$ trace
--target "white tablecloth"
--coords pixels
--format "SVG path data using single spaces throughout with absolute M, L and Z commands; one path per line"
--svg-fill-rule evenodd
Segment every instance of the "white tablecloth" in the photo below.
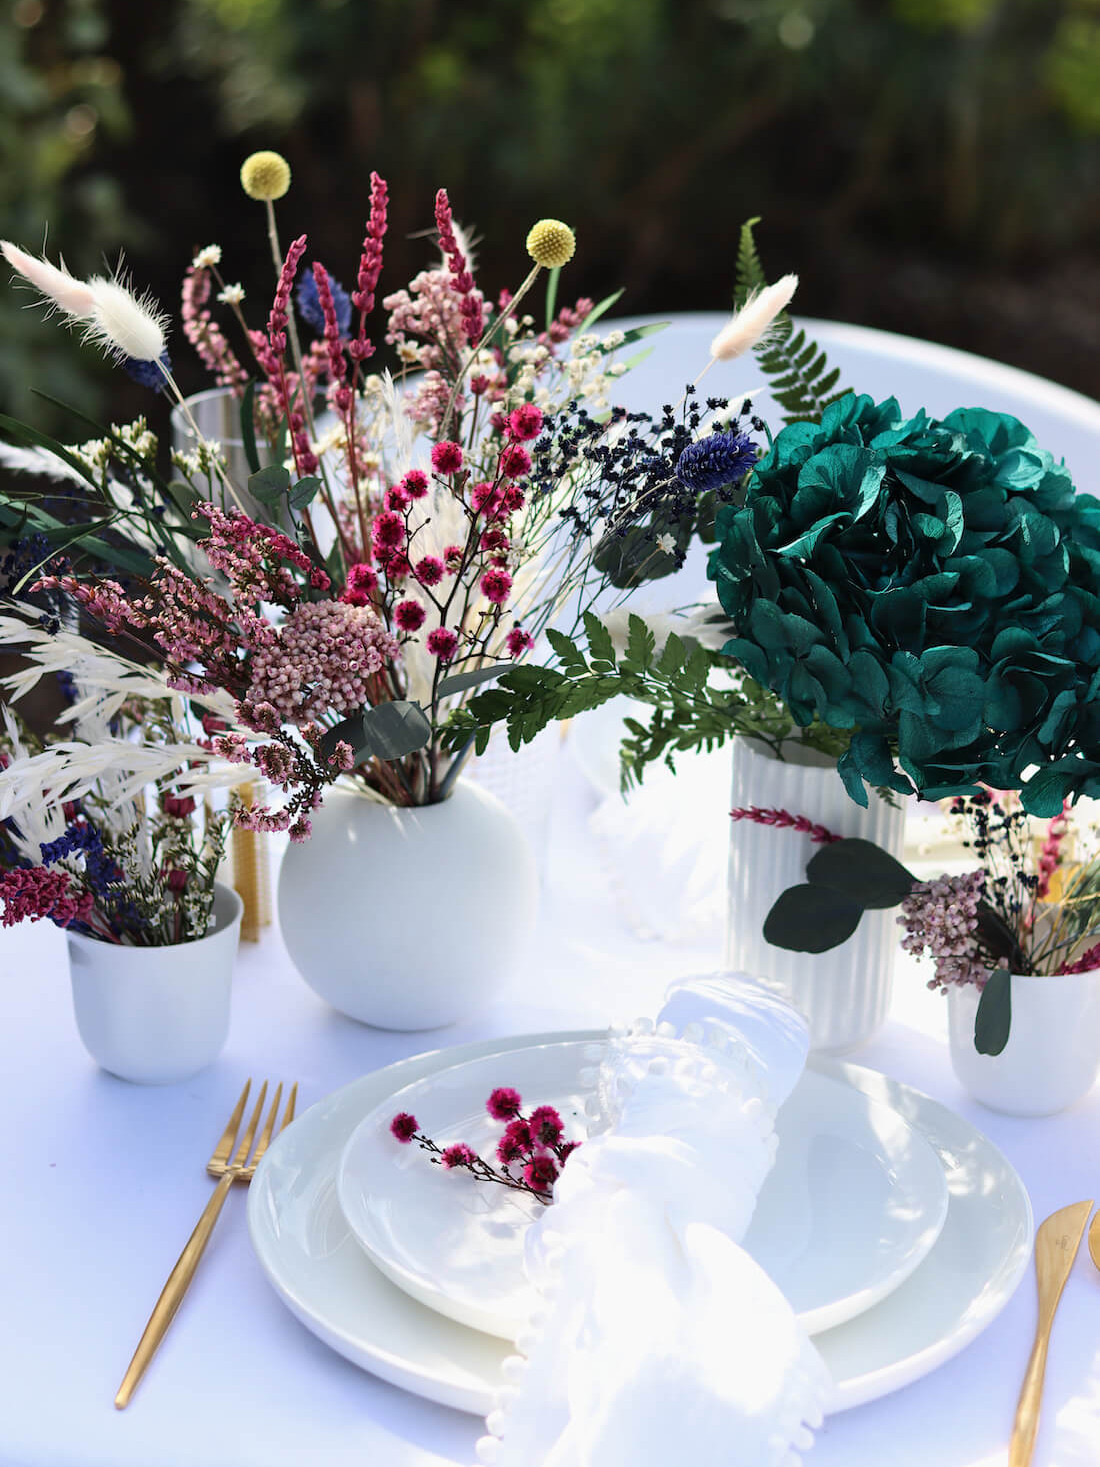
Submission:
M 112 1396 L 165 1277 L 210 1192 L 202 1165 L 246 1074 L 299 1079 L 305 1106 L 362 1073 L 423 1049 L 485 1036 L 574 1027 L 651 1010 L 669 978 L 719 966 L 719 952 L 643 942 L 623 924 L 584 822 L 595 797 L 566 760 L 553 825 L 540 924 L 530 961 L 501 1002 L 469 1022 L 433 1035 L 387 1034 L 365 1028 L 328 1010 L 294 975 L 274 933 L 241 954 L 229 1044 L 218 1063 L 192 1081 L 165 1088 L 135 1087 L 98 1071 L 80 1046 L 71 1013 L 62 933 L 44 925 L 0 933 L 7 1020 L 0 1037 L 5 1100 L 0 1355 L 0 1467 L 408 1467 L 471 1462 L 480 1422 L 385 1385 L 333 1354 L 294 1319 L 270 1289 L 247 1243 L 243 1191 L 233 1195 L 183 1307 L 127 1412 L 115 1412 Z M 952 1362 L 889 1398 L 828 1420 L 809 1459 L 814 1467 L 991 1467 L 1002 1462 L 1035 1320 L 1034 1286 L 1030 1276 L 991 1328 Z M 952 1075 L 944 1040 L 945 1004 L 904 967 L 890 1023 L 855 1059 L 914 1085 L 961 1112 L 1003 1148 L 1028 1185 L 1037 1217 L 1094 1194 L 1100 1182 L 1100 1089 L 1064 1116 L 1032 1121 L 997 1116 L 968 1101 Z M 1036 1467 L 1094 1467 L 1100 1455 L 1100 1278 L 1082 1249 L 1055 1330 Z
M 427 1048 L 485 1037 L 581 1026 L 652 1011 L 669 979 L 721 965 L 717 942 L 703 948 L 644 941 L 632 932 L 585 823 L 595 797 L 576 771 L 564 772 L 550 835 L 542 914 L 530 960 L 497 1006 L 441 1034 L 403 1035 L 371 1031 L 332 1012 L 296 978 L 274 933 L 240 955 L 230 1040 L 219 1062 L 191 1082 L 161 1089 L 132 1086 L 98 1071 L 80 1046 L 71 1013 L 63 934 L 45 925 L 0 932 L 0 980 L 5 1018 L 0 1034 L 4 1113 L 0 1144 L 4 1191 L 0 1241 L 0 1467 L 410 1467 L 471 1462 L 481 1423 L 383 1384 L 331 1352 L 297 1322 L 269 1288 L 248 1246 L 242 1192 L 232 1196 L 190 1293 L 128 1411 L 116 1413 L 112 1398 L 162 1283 L 210 1192 L 202 1165 L 247 1074 L 299 1080 L 305 1106 L 363 1073 Z M 952 1362 L 889 1398 L 828 1420 L 808 1460 L 816 1467 L 1001 1467 L 1035 1322 L 1034 1284 L 1030 1277 L 990 1329 Z M 968 1101 L 952 1075 L 945 1046 L 945 1005 L 911 969 L 903 969 L 889 1025 L 855 1057 L 955 1107 L 999 1144 L 1025 1178 L 1037 1218 L 1100 1191 L 1100 1090 L 1065 1115 L 1033 1122 L 997 1116 Z M 972 401 L 1021 413 L 1094 490 L 1100 408 L 1077 396 L 960 354 L 833 327 L 826 337 L 848 380 L 937 412 Z M 1100 1455 L 1100 1276 L 1081 1252 L 1055 1329 L 1036 1467 L 1095 1467 Z M 631 398 L 645 401 L 694 376 L 717 321 L 695 316 L 662 340 L 661 380 L 646 362 L 631 386 Z M 708 391 L 743 390 L 752 379 L 752 364 L 739 364 L 726 379 L 712 372 Z

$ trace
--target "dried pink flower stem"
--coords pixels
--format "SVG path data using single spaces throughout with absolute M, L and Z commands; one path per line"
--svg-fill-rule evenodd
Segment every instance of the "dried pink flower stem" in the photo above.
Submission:
M 834 843 L 842 838 L 822 825 L 811 821 L 804 815 L 794 815 L 783 809 L 753 806 L 745 808 L 736 807 L 730 811 L 731 819 L 737 821 L 744 820 L 763 825 L 792 829 L 800 833 L 808 834 L 812 842 L 822 844 Z

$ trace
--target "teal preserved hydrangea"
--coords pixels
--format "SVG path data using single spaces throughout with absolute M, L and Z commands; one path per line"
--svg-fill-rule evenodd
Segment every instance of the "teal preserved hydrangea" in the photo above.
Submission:
M 796 423 L 782 431 L 753 474 L 743 507 L 720 510 L 710 572 L 737 633 L 722 650 L 781 697 L 800 726 L 818 718 L 853 735 L 838 767 L 852 797 L 866 805 L 865 782 L 932 799 L 971 792 L 979 783 L 1021 790 L 1025 808 L 1038 815 L 1057 814 L 1065 797 L 1100 794 L 1100 500 L 1076 492 L 1069 474 L 1016 418 L 980 409 L 957 409 L 940 422 L 921 412 L 905 420 L 896 402 L 850 394 L 826 409 L 819 424 Z

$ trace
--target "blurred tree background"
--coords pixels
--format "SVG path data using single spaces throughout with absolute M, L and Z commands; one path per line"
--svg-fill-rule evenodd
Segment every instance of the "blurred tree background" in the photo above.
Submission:
M 220 242 L 227 280 L 243 279 L 258 319 L 272 287 L 261 210 L 240 192 L 237 169 L 248 151 L 272 146 L 289 158 L 295 181 L 279 208 L 284 239 L 308 230 L 312 254 L 350 285 L 356 267 L 372 167 L 391 181 L 391 214 L 382 290 L 393 290 L 429 260 L 434 189 L 446 183 L 458 217 L 481 237 L 479 278 L 491 293 L 522 278 L 526 228 L 539 215 L 561 216 L 577 228 L 580 248 L 562 297 L 627 288 L 622 309 L 639 312 L 727 307 L 737 226 L 748 215 L 764 216 L 758 236 L 770 272 L 800 272 L 799 311 L 901 331 L 1003 359 L 1100 397 L 1100 0 L 462 0 L 10 0 L 0 24 L 0 233 L 34 249 L 47 241 L 81 275 L 125 253 L 136 278 L 175 311 L 179 281 L 195 247 Z M 89 411 L 119 415 L 148 407 L 148 396 L 93 360 L 7 287 L 0 292 L 0 403 L 42 425 L 64 426 L 28 393 L 33 383 Z M 206 384 L 177 330 L 175 362 L 185 389 Z

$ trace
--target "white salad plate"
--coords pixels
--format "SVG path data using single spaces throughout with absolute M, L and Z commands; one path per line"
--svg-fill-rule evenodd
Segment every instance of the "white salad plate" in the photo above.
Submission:
M 278 1295 L 309 1330 L 346 1358 L 383 1379 L 430 1400 L 482 1415 L 491 1408 L 501 1363 L 513 1348 L 501 1340 L 461 1325 L 416 1302 L 369 1261 L 340 1210 L 335 1181 L 345 1145 L 365 1116 L 401 1088 L 462 1062 L 564 1040 L 591 1041 L 604 1035 L 592 1031 L 500 1038 L 417 1056 L 360 1078 L 306 1111 L 271 1144 L 248 1191 L 248 1228 L 258 1260 Z M 918 1379 L 959 1352 L 991 1323 L 1013 1294 L 1028 1264 L 1033 1231 L 1030 1204 L 1021 1180 L 1000 1152 L 966 1121 L 938 1103 L 875 1072 L 819 1058 L 811 1066 L 895 1111 L 937 1151 L 947 1179 L 950 1206 L 939 1238 L 915 1273 L 882 1301 L 846 1323 L 814 1338 L 834 1380 L 830 1411 L 843 1410 L 880 1397 Z
M 535 1198 L 440 1167 L 416 1143 L 399 1145 L 389 1127 L 397 1111 L 414 1113 L 422 1130 L 441 1146 L 463 1140 L 489 1161 L 504 1127 L 486 1114 L 485 1100 L 497 1084 L 519 1089 L 528 1108 L 551 1103 L 564 1119 L 567 1140 L 584 1140 L 584 1067 L 592 1065 L 591 1042 L 564 1041 L 473 1059 L 421 1078 L 386 1099 L 360 1122 L 346 1145 L 336 1179 L 340 1207 L 354 1235 L 380 1270 L 415 1299 L 462 1324 L 514 1341 L 538 1303 L 523 1268 L 524 1233 L 544 1206 Z M 788 1297 L 806 1330 L 814 1335 L 851 1319 L 886 1296 L 912 1273 L 937 1241 L 949 1202 L 944 1171 L 932 1147 L 893 1111 L 834 1078 L 806 1072 L 777 1117 L 778 1158 L 763 1187 L 744 1246 Z

